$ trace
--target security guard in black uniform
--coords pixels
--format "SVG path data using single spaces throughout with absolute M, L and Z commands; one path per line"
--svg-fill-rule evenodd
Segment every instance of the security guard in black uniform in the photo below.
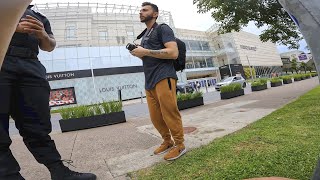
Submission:
M 15 124 L 26 146 L 38 162 L 45 165 L 49 169 L 52 180 L 96 180 L 96 175 L 88 173 L 80 173 L 72 171 L 64 165 L 60 155 L 56 148 L 55 144 L 49 135 L 52 129 L 50 118 L 49 99 L 50 87 L 46 77 L 46 70 L 37 57 L 40 49 L 51 52 L 55 47 L 56 43 L 48 19 L 40 13 L 32 10 L 32 5 L 29 5 L 16 29 L 5 58 L 0 74 L 0 180 L 22 180 L 24 179 L 19 172 L 20 168 L 17 162 L 9 148 L 12 142 L 9 136 L 9 115 L 15 120 Z

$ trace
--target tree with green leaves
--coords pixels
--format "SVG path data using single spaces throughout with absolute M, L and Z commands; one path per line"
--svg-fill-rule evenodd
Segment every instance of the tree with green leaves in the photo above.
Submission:
M 220 26 L 219 33 L 226 33 L 234 31 L 240 31 L 242 27 L 247 26 L 250 21 L 254 22 L 257 27 L 260 28 L 266 25 L 267 29 L 262 32 L 260 39 L 264 42 L 270 40 L 274 43 L 278 43 L 297 49 L 299 48 L 299 42 L 302 38 L 302 36 L 294 22 L 288 14 L 282 7 L 277 0 L 193 0 L 193 3 L 197 5 L 198 9 L 198 12 L 202 13 L 211 12 L 213 19 L 218 22 Z
M 293 58 L 291 62 L 291 68 L 292 74 L 294 70 L 296 73 L 298 73 L 297 70 L 298 72 L 298 68 L 297 59 L 295 58 Z
M 306 71 L 305 72 L 306 74 L 307 68 L 307 64 L 305 62 L 301 62 L 300 66 L 300 70 Z
M 245 67 L 243 68 L 244 70 L 244 74 L 245 72 L 246 79 L 255 78 L 256 76 L 256 72 L 254 68 L 249 67 Z
M 312 66 L 307 66 L 307 70 L 310 72 L 313 70 Z

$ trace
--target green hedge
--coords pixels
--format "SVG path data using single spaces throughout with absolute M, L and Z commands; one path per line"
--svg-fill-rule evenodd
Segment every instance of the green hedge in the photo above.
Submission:
M 251 85 L 253 87 L 257 86 L 261 86 L 267 84 L 267 79 L 265 78 L 260 78 L 262 79 L 257 79 L 252 82 Z
M 222 94 L 223 93 L 228 92 L 232 92 L 237 91 L 242 89 L 242 88 L 241 84 L 236 83 L 232 83 L 232 84 L 224 86 L 223 85 L 220 89 Z
M 177 95 L 177 101 L 183 101 L 197 98 L 202 97 L 203 97 L 203 93 L 201 92 L 196 92 L 192 93 L 181 93 Z
M 297 74 L 293 75 L 294 80 L 301 80 L 302 76 L 301 74 Z
M 282 80 L 280 78 L 276 77 L 272 78 L 270 80 L 271 83 L 275 83 L 282 82 Z
M 285 80 L 285 81 L 292 80 L 292 76 L 286 75 L 288 76 L 281 76 L 280 79 Z
M 76 118 L 87 117 L 97 115 L 107 114 L 115 112 L 119 112 L 122 111 L 122 103 L 117 101 L 113 101 L 109 102 L 104 102 L 100 104 L 90 105 L 85 105 L 67 108 L 63 108 L 59 110 L 60 114 L 61 115 L 63 120 Z

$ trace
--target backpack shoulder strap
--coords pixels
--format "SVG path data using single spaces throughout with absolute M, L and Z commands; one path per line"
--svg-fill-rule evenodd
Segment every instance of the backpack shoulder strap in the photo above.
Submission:
M 161 23 L 163 24 L 159 24 L 157 27 L 157 34 L 161 41 L 162 41 L 162 31 L 161 26 L 166 25 L 165 23 Z

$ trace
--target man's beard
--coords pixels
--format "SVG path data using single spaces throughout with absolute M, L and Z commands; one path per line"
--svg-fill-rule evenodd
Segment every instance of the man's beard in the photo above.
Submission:
M 153 19 L 153 16 L 149 15 L 150 16 L 144 17 L 146 18 L 140 21 L 144 23 L 149 21 Z

